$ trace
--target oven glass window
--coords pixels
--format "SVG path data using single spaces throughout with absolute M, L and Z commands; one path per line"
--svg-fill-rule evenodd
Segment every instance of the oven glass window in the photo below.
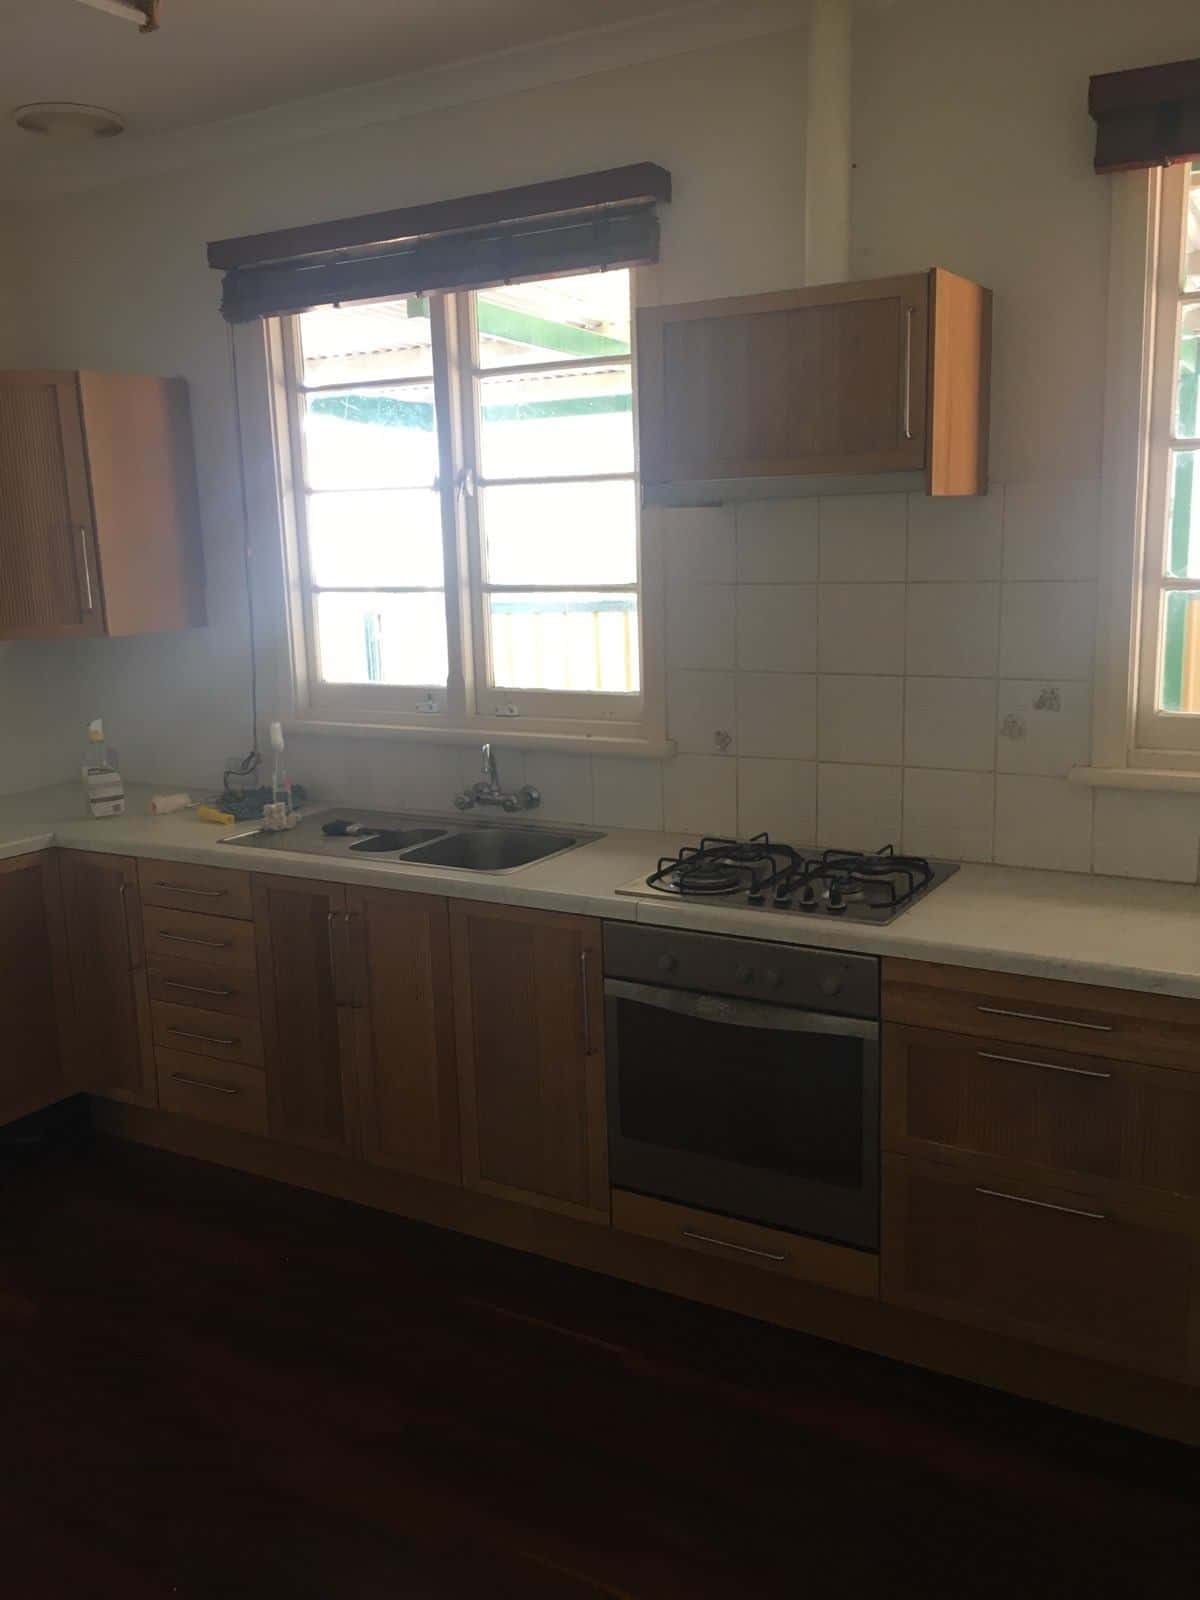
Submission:
M 863 1042 L 858 1038 L 750 1028 L 685 1016 L 623 998 L 618 1001 L 620 1133 L 627 1139 L 849 1189 L 859 1189 L 863 1181 Z

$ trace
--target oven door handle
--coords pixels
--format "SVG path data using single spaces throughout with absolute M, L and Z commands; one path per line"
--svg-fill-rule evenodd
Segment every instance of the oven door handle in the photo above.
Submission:
M 788 1033 L 832 1035 L 870 1040 L 879 1038 L 878 1020 L 834 1016 L 787 1006 L 770 1005 L 726 997 L 655 987 L 609 978 L 605 980 L 605 997 L 628 1000 L 635 1003 L 717 1024 Z

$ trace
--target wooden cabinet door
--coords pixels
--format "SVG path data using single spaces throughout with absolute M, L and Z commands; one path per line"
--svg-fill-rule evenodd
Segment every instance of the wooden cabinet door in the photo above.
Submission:
M 0 862 L 0 1015 L 5 1041 L 0 1057 L 0 1122 L 10 1121 L 64 1097 L 68 1091 L 59 1031 L 60 1021 L 70 1015 L 71 999 L 58 862 L 54 853 L 47 852 Z
M 1178 1379 L 1200 1376 L 1200 1231 L 1194 1207 L 1163 1198 L 1131 1202 L 1127 1192 L 1077 1191 L 982 1175 L 975 1171 L 891 1155 L 885 1157 L 882 1293 L 883 1302 L 986 1327 L 1000 1333 Z
M 483 1192 L 548 1208 L 582 1219 L 606 1223 L 610 1220 L 604 1066 L 600 924 L 591 918 L 458 901 L 450 909 L 457 1050 L 462 1121 L 464 1184 Z
M 445 899 L 390 890 L 353 887 L 347 890 L 347 916 L 351 951 L 356 1057 L 364 1155 L 375 1163 L 457 1183 L 462 1180 L 451 980 L 449 920 Z
M 101 589 L 76 374 L 27 372 L 0 374 L 0 638 L 78 636 L 104 633 Z
M 928 362 L 929 277 L 920 275 L 644 310 L 638 314 L 640 461 L 646 485 L 727 478 L 920 470 L 925 465 Z
M 269 1132 L 275 1139 L 341 1153 L 353 1148 L 356 1141 L 356 1101 L 353 1078 L 353 1026 L 346 943 L 346 891 L 341 885 L 255 874 L 253 888 L 263 1046 L 267 1075 Z
M 64 851 L 60 859 L 72 997 L 66 1068 L 69 1087 L 100 1092 L 137 1104 L 155 1105 L 156 1089 L 136 866 L 134 859 L 99 853 Z

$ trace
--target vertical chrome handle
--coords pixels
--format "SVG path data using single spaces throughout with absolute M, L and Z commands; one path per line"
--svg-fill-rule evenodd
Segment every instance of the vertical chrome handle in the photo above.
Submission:
M 911 407 L 912 349 L 913 309 L 910 305 L 905 310 L 904 388 L 903 419 L 904 436 L 907 441 L 913 439 Z
M 78 528 L 80 543 L 85 592 L 85 612 L 89 614 L 95 610 L 90 564 L 87 528 L 81 524 Z
M 580 960 L 581 988 L 582 992 L 581 1023 L 583 1050 L 585 1056 L 590 1056 L 592 1052 L 590 1016 L 590 986 L 589 953 L 586 948 L 581 951 Z
M 366 1001 L 360 998 L 359 976 L 361 963 L 356 958 L 353 934 L 353 922 L 357 913 L 348 911 L 342 914 L 345 932 L 346 949 L 350 964 L 350 982 L 349 1005 L 354 1009 L 366 1009 Z
M 129 886 L 127 882 L 122 880 L 119 886 L 119 895 L 121 911 L 121 917 L 124 931 L 128 966 L 127 970 L 132 972 L 134 968 L 134 961 L 131 936 L 129 927 L 127 897 Z
M 342 1001 L 338 962 L 336 956 L 334 937 L 334 924 L 338 915 L 336 911 L 330 910 L 327 914 L 327 930 L 328 950 L 336 1005 L 341 1005 Z

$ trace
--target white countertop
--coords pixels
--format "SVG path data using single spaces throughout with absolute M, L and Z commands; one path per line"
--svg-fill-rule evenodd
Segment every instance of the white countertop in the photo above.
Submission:
M 364 883 L 692 930 L 925 960 L 1200 999 L 1200 887 L 1018 869 L 969 865 L 886 928 L 800 915 L 773 915 L 723 904 L 634 899 L 616 895 L 615 889 L 653 870 L 659 857 L 673 852 L 681 841 L 667 834 L 613 830 L 592 844 L 506 874 L 298 855 L 218 843 L 226 829 L 197 821 L 190 812 L 155 818 L 148 814 L 149 786 L 130 786 L 128 815 L 99 821 L 83 817 L 80 786 L 67 784 L 0 799 L 0 859 L 53 846 L 193 862 L 345 883 Z

